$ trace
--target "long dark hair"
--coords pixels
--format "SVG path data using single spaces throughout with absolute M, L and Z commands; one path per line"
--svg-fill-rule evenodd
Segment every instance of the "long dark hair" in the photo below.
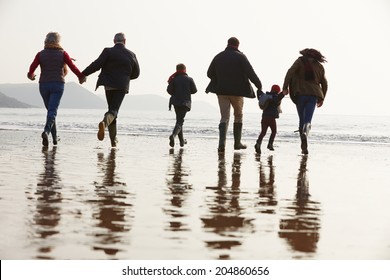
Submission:
M 301 54 L 304 56 L 312 58 L 316 60 L 321 63 L 326 62 L 327 62 L 324 56 L 318 51 L 314 49 L 308 48 L 305 49 L 300 51 L 300 55 Z

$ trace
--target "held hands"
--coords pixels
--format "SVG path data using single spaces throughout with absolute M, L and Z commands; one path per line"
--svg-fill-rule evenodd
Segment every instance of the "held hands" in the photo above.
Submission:
M 83 75 L 83 76 L 79 78 L 79 83 L 82 84 L 85 82 L 86 82 L 86 76 Z
M 35 80 L 36 75 L 32 73 L 33 74 L 27 73 L 27 77 L 31 80 L 33 80 L 31 81 Z
M 322 107 L 324 101 L 322 98 L 320 101 L 320 98 L 317 102 L 317 106 L 318 108 Z

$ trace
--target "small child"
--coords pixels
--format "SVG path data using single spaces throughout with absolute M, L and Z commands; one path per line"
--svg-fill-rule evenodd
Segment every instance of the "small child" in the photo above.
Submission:
M 173 104 L 175 110 L 176 116 L 176 123 L 172 133 L 169 138 L 169 145 L 174 148 L 174 139 L 177 135 L 179 137 L 180 145 L 182 148 L 186 142 L 183 136 L 183 125 L 185 116 L 187 112 L 191 110 L 191 94 L 197 93 L 197 89 L 193 79 L 187 75 L 186 70 L 186 66 L 183 64 L 178 64 L 176 67 L 176 72 L 169 77 L 168 82 L 167 92 L 171 95 L 169 102 L 169 109 L 170 111 Z
M 254 147 L 255 147 L 256 153 L 261 154 L 261 144 L 263 139 L 266 134 L 268 127 L 272 128 L 271 129 L 271 133 L 268 144 L 267 149 L 274 151 L 273 144 L 277 131 L 276 118 L 279 118 L 281 100 L 283 99 L 285 95 L 280 89 L 279 85 L 273 85 L 270 92 L 262 93 L 257 96 L 260 102 L 260 98 L 264 95 L 267 95 L 268 99 L 265 106 L 262 106 L 263 110 L 262 118 L 261 123 L 261 132 L 256 143 Z

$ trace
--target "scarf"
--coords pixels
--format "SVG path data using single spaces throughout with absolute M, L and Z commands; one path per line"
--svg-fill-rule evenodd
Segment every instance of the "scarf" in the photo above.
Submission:
M 170 83 L 176 76 L 185 74 L 186 75 L 187 75 L 185 71 L 184 70 L 180 70 L 178 71 L 177 71 L 171 75 L 170 76 L 168 80 L 168 83 Z
M 304 64 L 305 78 L 306 81 L 314 81 L 315 79 L 314 71 L 312 67 L 312 65 L 307 57 L 303 56 L 301 58 Z
M 60 44 L 56 43 L 46 43 L 44 46 L 45 49 L 56 49 L 63 50 L 63 49 Z

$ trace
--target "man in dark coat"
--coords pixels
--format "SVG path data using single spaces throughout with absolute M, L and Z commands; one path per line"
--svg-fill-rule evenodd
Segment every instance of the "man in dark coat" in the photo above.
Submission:
M 136 55 L 125 47 L 126 39 L 124 33 L 117 33 L 114 38 L 114 46 L 110 48 L 105 48 L 97 59 L 88 66 L 82 73 L 87 76 L 101 69 L 97 82 L 96 89 L 100 86 L 104 86 L 105 88 L 106 98 L 108 106 L 108 110 L 105 114 L 103 119 L 99 124 L 99 128 L 97 136 L 99 140 L 103 140 L 105 135 L 105 128 L 108 128 L 110 138 L 112 147 L 115 147 L 117 142 L 116 137 L 117 132 L 116 125 L 116 121 L 119 110 L 124 97 L 129 91 L 130 80 L 138 78 L 140 73 L 140 70 Z
M 225 152 L 226 135 L 230 116 L 230 105 L 234 110 L 234 123 L 233 127 L 234 141 L 234 150 L 246 149 L 246 145 L 241 143 L 243 112 L 244 97 L 251 98 L 255 98 L 255 94 L 250 83 L 251 82 L 256 86 L 258 91 L 262 89 L 262 84 L 246 56 L 238 50 L 239 44 L 239 40 L 232 36 L 228 41 L 228 45 L 225 50 L 216 55 L 208 68 L 207 75 L 211 80 L 205 92 L 217 93 L 221 116 L 219 127 L 219 143 L 218 152 Z

